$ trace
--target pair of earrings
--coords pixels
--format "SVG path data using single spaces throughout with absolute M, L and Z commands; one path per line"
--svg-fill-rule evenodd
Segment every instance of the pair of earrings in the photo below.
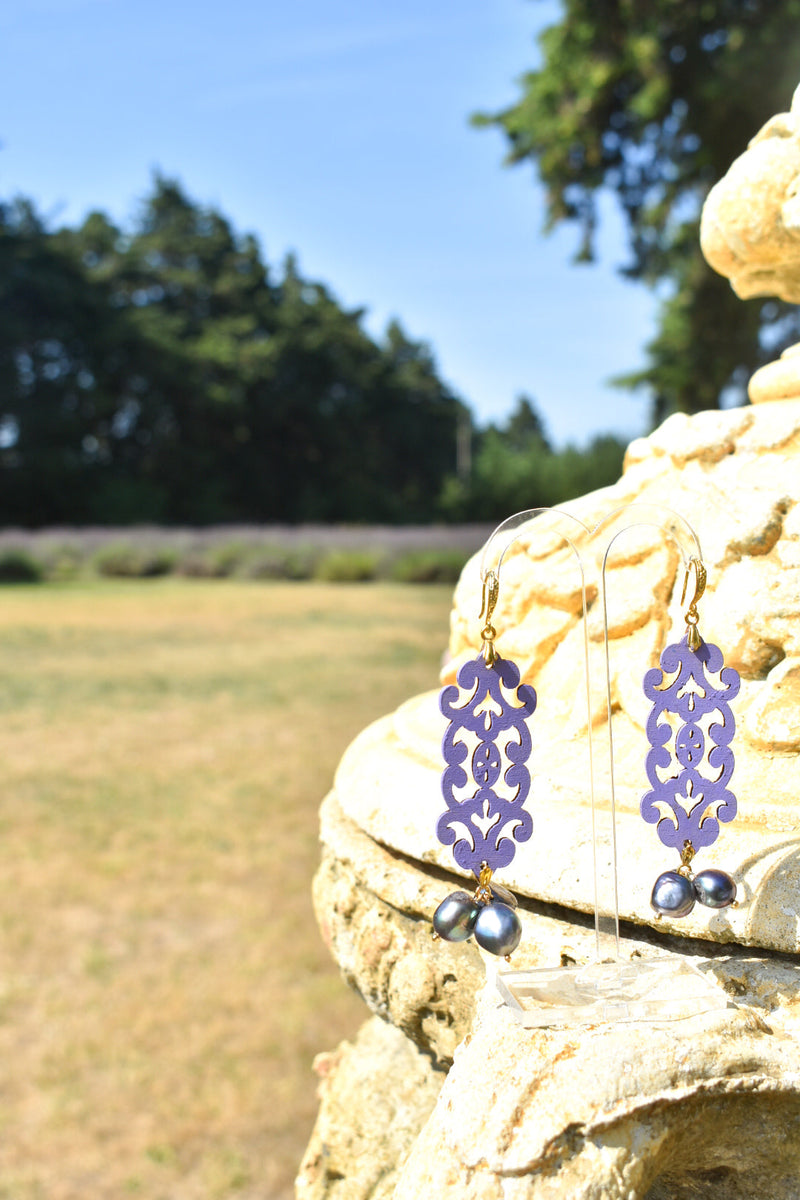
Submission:
M 525 808 L 531 781 L 527 764 L 533 746 L 527 723 L 538 702 L 533 687 L 521 683 L 518 667 L 498 655 L 494 643 L 496 631 L 491 623 L 499 592 L 499 580 L 492 570 L 485 577 L 480 617 L 485 617 L 480 654 L 460 667 L 456 685 L 446 686 L 440 694 L 440 709 L 449 722 L 443 740 L 444 769 L 441 782 L 446 808 L 436 826 L 440 843 L 453 847 L 454 861 L 477 878 L 474 894 L 461 889 L 446 896 L 433 915 L 434 937 L 456 943 L 473 937 L 483 949 L 509 960 L 522 935 L 515 897 L 492 879 L 495 871 L 511 864 L 518 844 L 532 837 L 532 818 Z M 724 667 L 720 649 L 699 636 L 697 604 L 706 586 L 706 570 L 697 558 L 689 560 L 681 602 L 685 601 L 690 574 L 694 573 L 694 593 L 685 615 L 686 633 L 681 641 L 665 647 L 658 667 L 646 672 L 643 690 L 652 703 L 646 731 L 650 746 L 644 767 L 650 787 L 639 805 L 643 819 L 655 827 L 661 843 L 679 851 L 681 865 L 658 876 L 650 900 L 656 916 L 685 917 L 697 902 L 718 910 L 736 902 L 736 883 L 728 873 L 711 867 L 693 875 L 691 865 L 697 851 L 716 841 L 720 824 L 736 817 L 736 799 L 728 786 L 735 766 L 731 743 L 736 726 L 729 702 L 737 696 L 741 680 L 734 668 Z M 717 687 L 706 674 L 719 675 Z M 464 765 L 469 757 L 471 782 Z M 462 794 L 473 784 L 473 794 Z
M 692 911 L 696 902 L 716 910 L 736 904 L 737 886 L 732 877 L 721 869 L 707 868 L 693 876 L 691 865 L 697 851 L 714 843 L 718 835 L 720 822 L 730 822 L 737 814 L 737 799 L 728 786 L 734 770 L 734 755 L 731 746 L 736 724 L 729 702 L 739 693 L 740 677 L 736 669 L 724 666 L 720 648 L 703 640 L 699 633 L 697 604 L 706 587 L 706 571 L 699 559 L 691 559 L 686 575 L 681 602 L 685 600 L 690 571 L 694 568 L 694 595 L 685 616 L 687 631 L 683 640 L 664 649 L 659 666 L 645 673 L 644 692 L 653 705 L 646 725 L 650 749 L 644 766 L 651 787 L 641 800 L 640 811 L 645 821 L 655 825 L 661 843 L 680 852 L 680 866 L 658 876 L 650 900 L 658 921 L 663 915 L 679 919 Z M 720 679 L 717 687 L 709 680 L 707 672 Z M 674 752 L 667 747 L 674 733 Z M 667 676 L 674 676 L 668 686 L 664 686 Z M 674 773 L 662 775 L 672 767 Z

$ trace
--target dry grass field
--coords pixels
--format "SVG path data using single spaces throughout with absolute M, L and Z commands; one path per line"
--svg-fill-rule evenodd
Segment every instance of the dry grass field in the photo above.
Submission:
M 0 593 L 0 1133 L 0 1200 L 287 1200 L 315 1112 L 312 1056 L 355 1031 L 366 1010 L 340 981 L 319 940 L 308 890 L 317 859 L 316 811 L 343 748 L 361 727 L 415 692 L 434 686 L 445 640 L 451 588 L 168 580 L 7 588 Z

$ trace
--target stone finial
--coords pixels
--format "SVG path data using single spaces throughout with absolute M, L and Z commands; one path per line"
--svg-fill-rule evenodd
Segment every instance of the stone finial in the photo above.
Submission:
M 749 143 L 748 148 L 731 166 L 725 176 L 711 190 L 704 205 L 701 224 L 701 247 L 708 262 L 716 271 L 729 278 L 736 294 L 743 299 L 759 296 L 775 295 L 789 302 L 800 303 L 800 91 L 799 87 L 793 98 L 791 111 L 773 116 Z
M 702 251 L 710 266 L 729 279 L 736 294 L 743 299 L 772 295 L 791 303 L 800 303 L 800 86 L 794 93 L 790 112 L 774 115 L 751 140 L 746 151 L 733 162 L 726 175 L 712 188 L 703 207 L 700 238 Z M 782 399 L 800 399 L 800 359 L 794 346 L 784 353 L 781 360 L 760 369 L 751 379 L 749 392 L 752 403 Z

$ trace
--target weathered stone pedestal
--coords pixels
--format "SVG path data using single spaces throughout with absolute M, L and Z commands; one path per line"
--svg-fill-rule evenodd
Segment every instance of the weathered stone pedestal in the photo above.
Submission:
M 346 753 L 322 813 L 322 862 L 314 887 L 320 927 L 343 972 L 383 1023 L 369 1022 L 355 1044 L 322 1059 L 321 1115 L 298 1180 L 298 1200 L 377 1198 L 467 1200 L 567 1197 L 606 1200 L 800 1198 L 800 402 L 783 402 L 723 413 L 672 418 L 650 438 L 633 444 L 620 484 L 568 506 L 588 524 L 625 502 L 667 504 L 691 519 L 701 539 L 710 585 L 701 607 L 701 627 L 743 676 L 737 716 L 735 787 L 740 817 L 720 833 L 713 861 L 736 877 L 742 902 L 736 910 L 696 909 L 682 921 L 654 923 L 648 900 L 653 878 L 672 861 L 638 814 L 645 748 L 642 675 L 680 628 L 678 559 L 657 530 L 634 530 L 610 566 L 611 620 L 612 706 L 617 751 L 622 949 L 626 960 L 669 952 L 689 957 L 729 995 L 729 1009 L 674 1023 L 526 1030 L 515 1023 L 489 978 L 497 963 L 474 946 L 431 942 L 429 915 L 457 880 L 449 852 L 436 842 L 442 725 L 433 691 L 367 728 Z M 535 527 L 508 552 L 496 620 L 500 649 L 521 664 L 540 694 L 534 729 L 533 837 L 502 877 L 521 898 L 524 936 L 513 962 L 519 968 L 589 962 L 594 954 L 590 828 L 581 704 L 581 616 L 569 562 L 557 547 L 540 557 Z M 448 680 L 478 645 L 478 566 L 473 560 L 456 590 Z M 591 638 L 599 638 L 593 605 L 588 614 Z
M 682 632 L 678 554 L 657 529 L 639 528 L 621 537 L 610 564 L 608 587 L 622 955 L 627 961 L 667 953 L 690 959 L 730 997 L 730 1007 L 671 1023 L 608 1024 L 566 1029 L 522 1029 L 503 1005 L 490 976 L 497 964 L 471 944 L 432 943 L 429 916 L 457 881 L 451 856 L 436 840 L 442 723 L 432 691 L 368 728 L 347 751 L 322 812 L 322 863 L 314 886 L 317 917 L 332 954 L 374 1014 L 354 1043 L 320 1059 L 321 1113 L 297 1183 L 297 1200 L 788 1200 L 800 1200 L 800 355 L 794 354 L 761 379 L 748 409 L 669 418 L 651 437 L 632 443 L 620 483 L 566 506 L 589 527 L 619 506 L 636 502 L 670 507 L 690 522 L 699 535 L 710 584 L 701 604 L 700 630 L 741 674 L 733 785 L 740 811 L 702 863 L 727 870 L 737 880 L 740 907 L 715 911 L 698 905 L 686 919 L 655 924 L 648 897 L 656 875 L 674 864 L 637 810 L 645 783 L 644 673 Z M 500 878 L 520 896 L 524 936 L 513 965 L 519 969 L 591 962 L 594 954 L 592 848 L 587 769 L 581 592 L 575 564 L 559 544 L 543 538 L 534 524 L 505 557 L 495 623 L 500 653 L 514 660 L 540 697 L 533 721 L 533 835 Z M 730 172 L 743 203 L 737 208 L 726 185 L 711 198 L 706 225 L 709 258 L 747 295 L 771 291 L 800 302 L 800 237 L 795 182 L 800 176 L 800 99 L 754 140 L 752 172 L 741 159 Z M 479 646 L 479 566 L 469 563 L 455 592 L 447 682 Z M 603 628 L 595 591 L 587 615 L 598 736 L 609 716 L 601 663 Z M 600 871 L 609 869 L 608 847 L 600 844 Z M 607 781 L 600 780 L 599 804 L 607 803 Z

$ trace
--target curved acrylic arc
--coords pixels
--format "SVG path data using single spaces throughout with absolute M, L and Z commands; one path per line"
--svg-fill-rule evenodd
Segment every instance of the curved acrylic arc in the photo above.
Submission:
M 592 532 L 579 518 L 562 510 L 550 508 L 536 508 L 518 512 L 507 518 L 497 526 L 485 543 L 481 558 L 480 569 L 480 578 L 484 583 L 491 569 L 499 577 L 503 559 L 513 543 L 522 535 L 523 527 L 530 525 L 538 518 L 547 528 L 547 533 L 560 536 L 575 553 L 581 572 L 584 606 L 585 612 L 585 588 L 583 564 L 575 543 L 581 539 L 581 534 L 588 538 Z M 505 533 L 514 534 L 507 538 L 499 553 L 495 547 L 495 541 Z M 551 521 L 542 521 L 546 517 L 556 518 Z M 536 533 L 542 530 L 542 523 L 537 528 Z M 496 556 L 496 564 L 491 560 Z M 494 548 L 494 555 L 490 553 Z
M 545 522 L 548 533 L 558 535 L 575 551 L 583 576 L 584 572 L 578 547 L 579 542 L 593 542 L 606 530 L 610 531 L 602 562 L 604 572 L 613 543 L 623 532 L 638 526 L 651 526 L 657 528 L 674 542 L 680 551 L 686 567 L 692 556 L 702 561 L 702 552 L 698 537 L 691 525 L 680 514 L 666 506 L 635 502 L 615 509 L 591 528 L 568 511 L 551 508 L 538 508 L 520 511 L 507 518 L 496 527 L 485 543 L 480 562 L 480 578 L 483 583 L 491 569 L 499 576 L 503 560 L 511 546 L 536 519 L 556 518 Z M 506 538 L 501 550 L 497 551 L 494 544 L 504 533 L 514 535 Z
M 679 514 L 666 506 L 635 502 L 618 508 L 599 521 L 592 532 L 593 539 L 605 531 L 609 532 L 601 563 L 601 585 L 606 694 L 608 721 L 609 785 L 611 846 L 614 920 L 617 955 L 619 951 L 618 857 L 616 827 L 615 757 L 612 714 L 612 700 L 608 624 L 608 583 L 607 572 L 610 556 L 615 543 L 625 532 L 638 527 L 655 527 L 674 543 L 681 554 L 685 569 L 693 556 L 702 562 L 702 554 L 699 540 L 691 525 Z
M 600 906 L 599 902 L 596 823 L 595 774 L 593 755 L 593 719 L 591 699 L 587 610 L 586 578 L 584 563 L 577 545 L 591 537 L 591 531 L 579 518 L 563 510 L 547 508 L 536 508 L 518 512 L 501 522 L 486 541 L 480 561 L 480 579 L 485 584 L 489 572 L 493 571 L 498 580 L 505 555 L 516 540 L 525 532 L 534 535 L 540 533 L 561 539 L 573 552 L 580 575 L 583 622 L 584 662 L 584 679 L 587 713 L 587 741 L 592 829 L 596 954 L 600 958 Z
M 609 556 L 615 541 L 628 530 L 641 526 L 648 526 L 657 528 L 676 545 L 681 553 L 685 568 L 693 557 L 702 561 L 702 553 L 698 537 L 691 525 L 679 514 L 666 506 L 635 502 L 618 508 L 599 521 L 592 531 L 592 540 L 606 529 L 610 531 L 602 561 L 602 572 L 604 581 Z

